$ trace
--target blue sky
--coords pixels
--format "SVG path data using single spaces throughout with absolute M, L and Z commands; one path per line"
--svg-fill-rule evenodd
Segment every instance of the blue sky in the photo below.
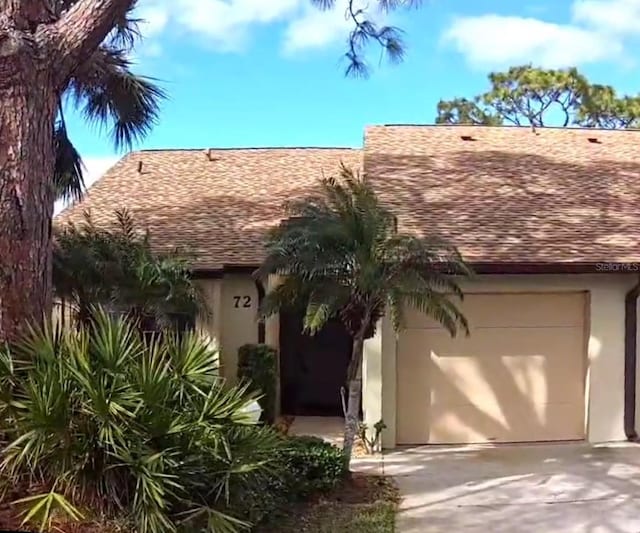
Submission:
M 308 0 L 140 0 L 139 15 L 148 21 L 141 28 L 146 38 L 136 50 L 137 72 L 158 78 L 170 97 L 163 105 L 159 124 L 137 148 L 185 148 L 267 146 L 361 146 L 364 125 L 380 123 L 433 123 L 438 99 L 473 95 L 487 88 L 486 73 L 524 62 L 548 67 L 577 66 L 595 82 L 611 84 L 622 92 L 640 93 L 638 66 L 640 30 L 640 0 L 424 0 L 421 9 L 393 13 L 390 22 L 406 30 L 407 58 L 400 66 L 378 65 L 378 50 L 372 46 L 369 57 L 373 66 L 370 79 L 345 79 L 341 60 L 348 24 L 344 19 L 344 0 L 337 0 L 338 8 L 330 14 L 312 9 Z M 69 125 L 73 139 L 86 160 L 90 183 L 119 157 L 105 136 L 72 114 Z

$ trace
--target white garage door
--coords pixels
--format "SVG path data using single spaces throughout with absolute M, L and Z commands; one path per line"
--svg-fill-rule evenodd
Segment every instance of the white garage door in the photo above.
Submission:
M 467 338 L 463 334 L 453 339 L 441 327 L 417 312 L 412 312 L 407 321 L 407 329 L 400 334 L 397 356 L 397 440 L 399 444 L 501 442 L 575 440 L 584 438 L 585 326 L 586 293 L 545 293 L 541 294 L 467 294 L 462 310 L 470 323 L 471 335 Z

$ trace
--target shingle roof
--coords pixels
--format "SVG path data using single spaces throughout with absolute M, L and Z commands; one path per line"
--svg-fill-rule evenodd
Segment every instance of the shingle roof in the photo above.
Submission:
M 523 127 L 435 126 L 370 126 L 365 133 L 364 170 L 385 200 L 398 215 L 400 229 L 421 233 L 439 234 L 455 242 L 469 261 L 488 263 L 563 263 L 640 262 L 640 131 L 621 131 L 545 128 L 536 131 Z
M 366 129 L 364 153 L 356 149 L 286 148 L 201 150 L 138 151 L 127 155 L 99 180 L 81 203 L 63 212 L 55 222 L 78 221 L 87 208 L 97 223 L 112 221 L 114 208 L 130 208 L 141 227 L 149 228 L 153 245 L 161 251 L 183 246 L 195 253 L 195 269 L 216 269 L 226 265 L 257 265 L 263 257 L 262 238 L 266 229 L 282 220 L 284 201 L 307 194 L 321 176 L 336 173 L 341 162 L 358 169 L 364 160 L 364 170 L 382 199 L 398 216 L 400 229 L 421 234 L 440 234 L 457 244 L 467 259 L 474 263 L 539 264 L 618 262 L 640 262 L 640 131 L 618 131 L 544 128 L 534 132 L 530 128 L 463 126 L 397 126 L 373 126 Z
M 130 210 L 140 227 L 150 229 L 151 244 L 158 250 L 167 251 L 177 247 L 185 247 L 195 255 L 194 269 L 216 269 L 226 265 L 258 265 L 263 256 L 263 235 L 267 228 L 278 223 L 283 217 L 283 205 L 286 200 L 304 194 L 324 175 L 336 174 L 341 162 L 356 169 L 361 167 L 361 150 L 340 148 L 273 148 L 269 149 L 232 149 L 139 151 L 128 154 L 92 186 L 82 202 L 62 212 L 56 219 L 56 223 L 82 220 L 84 211 L 89 210 L 95 223 L 105 224 L 114 220 L 114 210 L 125 207 Z

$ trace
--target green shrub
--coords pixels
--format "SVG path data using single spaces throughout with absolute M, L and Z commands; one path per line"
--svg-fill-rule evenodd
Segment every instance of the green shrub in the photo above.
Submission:
M 250 390 L 260 395 L 259 402 L 262 409 L 262 420 L 270 424 L 275 423 L 277 378 L 277 351 L 268 345 L 262 344 L 247 344 L 240 347 L 238 351 L 238 369 L 237 374 L 240 381 L 246 381 L 250 383 Z
M 234 515 L 240 517 L 243 521 L 253 524 L 259 524 L 270 523 L 275 520 L 289 509 L 291 503 L 296 501 L 296 496 L 290 492 L 290 477 L 281 468 L 277 467 L 271 472 L 262 476 L 250 485 L 245 485 L 241 491 L 234 491 L 235 498 L 230 504 Z
M 2 474 L 16 487 L 33 487 L 21 504 L 34 513 L 30 517 L 46 527 L 54 513 L 64 513 L 73 518 L 81 509 L 132 520 L 138 533 L 160 533 L 180 531 L 233 531 L 246 526 L 228 504 L 253 485 L 269 478 L 281 445 L 281 437 L 268 427 L 251 425 L 244 409 L 253 398 L 243 387 L 226 387 L 218 376 L 215 351 L 194 335 L 144 339 L 128 321 L 112 318 L 98 309 L 91 325 L 77 330 L 32 330 L 19 344 L 0 353 L 0 436 L 6 444 L 0 455 Z
M 304 498 L 317 493 L 327 492 L 335 488 L 344 478 L 347 472 L 342 451 L 335 446 L 316 437 L 301 436 L 288 438 L 283 449 L 278 452 L 279 462 L 287 473 L 289 477 L 288 491 L 293 494 Z
M 272 464 L 273 470 L 270 475 L 262 476 L 259 481 L 245 490 L 237 504 L 239 510 L 238 515 L 249 522 L 263 524 L 277 522 L 278 517 L 289 510 L 290 504 L 303 501 L 320 493 L 326 493 L 337 487 L 346 475 L 343 453 L 338 448 L 317 438 L 311 437 L 286 437 L 276 453 Z
M 54 294 L 71 312 L 71 318 L 86 324 L 91 320 L 92 307 L 98 303 L 107 306 L 112 310 L 137 319 L 139 327 L 142 331 L 180 330 L 190 326 L 195 315 L 207 312 L 204 296 L 191 276 L 190 257 L 177 250 L 170 253 L 158 254 L 151 247 L 149 234 L 137 225 L 131 213 L 126 210 L 115 210 L 112 224 L 105 227 L 94 224 L 89 212 L 85 212 L 85 220 L 78 224 L 67 224 L 57 228 L 55 233 L 52 268 Z

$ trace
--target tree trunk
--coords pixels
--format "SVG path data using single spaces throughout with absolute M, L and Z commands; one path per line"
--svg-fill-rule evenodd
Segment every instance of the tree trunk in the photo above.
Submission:
M 134 0 L 79 0 L 59 14 L 51 2 L 40 0 L 0 0 L 0 340 L 15 340 L 26 320 L 39 321 L 51 314 L 51 221 L 54 200 L 53 179 L 55 160 L 53 133 L 58 102 L 75 70 L 94 52 L 118 20 L 122 18 Z
M 26 56 L 13 64 L 21 69 L 7 80 L 0 80 L 0 340 L 15 340 L 26 319 L 38 322 L 51 313 L 51 220 L 54 202 L 52 180 L 55 159 L 53 141 L 53 130 L 57 101 L 57 95 L 52 81 L 45 71 L 40 70 L 36 60 Z
M 347 470 L 350 464 L 355 437 L 358 433 L 362 390 L 362 367 L 364 340 L 364 334 L 358 334 L 353 342 L 352 357 L 349 367 L 347 408 L 345 418 L 345 427 L 343 445 L 343 450 L 345 457 L 345 463 Z

